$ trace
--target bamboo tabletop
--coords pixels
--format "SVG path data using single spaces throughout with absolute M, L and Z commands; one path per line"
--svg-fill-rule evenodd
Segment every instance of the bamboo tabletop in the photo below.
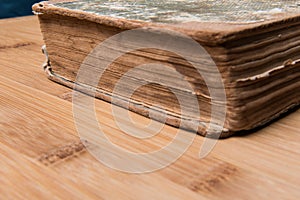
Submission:
M 48 80 L 42 69 L 41 65 L 45 59 L 41 52 L 41 47 L 43 43 L 37 18 L 32 16 L 0 20 L 0 155 L 0 199 L 138 199 L 270 199 L 300 199 L 300 110 L 296 110 L 283 118 L 255 132 L 218 141 L 217 145 L 209 155 L 203 159 L 199 159 L 199 151 L 204 138 L 198 135 L 191 146 L 183 156 L 170 166 L 152 173 L 138 174 L 123 173 L 112 169 L 97 161 L 85 148 L 80 141 L 74 122 L 72 110 L 72 90 L 52 82 Z M 158 148 L 160 143 L 168 142 L 158 136 L 152 140 L 141 142 L 131 142 L 118 129 L 110 112 L 108 103 L 101 101 L 97 101 L 97 114 L 103 116 L 102 122 L 109 135 L 111 129 L 118 134 L 110 135 L 111 139 L 126 147 L 126 143 L 134 151 L 148 150 Z M 164 139 L 171 137 L 176 129 L 166 125 L 161 132 L 165 135 Z M 137 115 L 131 114 L 137 120 L 147 120 Z

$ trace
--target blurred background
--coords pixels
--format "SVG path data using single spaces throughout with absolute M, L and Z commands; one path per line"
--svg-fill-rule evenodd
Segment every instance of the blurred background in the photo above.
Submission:
M 28 15 L 32 15 L 32 10 L 31 8 L 33 4 L 39 2 L 43 0 L 0 0 L 0 19 L 5 18 L 16 17 Z

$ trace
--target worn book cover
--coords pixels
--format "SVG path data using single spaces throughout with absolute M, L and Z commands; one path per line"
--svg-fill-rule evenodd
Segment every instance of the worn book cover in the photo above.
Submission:
M 33 11 L 38 15 L 46 47 L 45 51 L 49 58 L 45 66 L 49 79 L 73 88 L 76 83 L 83 91 L 94 90 L 96 97 L 129 109 L 140 114 L 166 123 L 176 127 L 182 127 L 188 130 L 195 130 L 202 135 L 220 135 L 226 137 L 241 131 L 254 129 L 271 121 L 299 104 L 300 98 L 300 4 L 295 1 L 265 1 L 261 0 L 247 1 L 214 1 L 202 0 L 183 1 L 179 0 L 157 1 L 144 1 L 102 0 L 80 1 L 57 1 L 43 2 L 33 5 Z M 85 79 L 79 80 L 78 76 L 82 65 L 90 70 L 86 75 Z M 90 81 L 95 78 L 99 78 L 97 82 Z

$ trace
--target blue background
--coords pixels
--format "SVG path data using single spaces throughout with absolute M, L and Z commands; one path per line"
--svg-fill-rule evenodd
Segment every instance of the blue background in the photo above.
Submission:
M 39 2 L 43 0 L 0 0 L 0 18 L 5 18 L 22 16 L 27 15 L 32 15 L 32 8 L 31 8 L 33 4 Z

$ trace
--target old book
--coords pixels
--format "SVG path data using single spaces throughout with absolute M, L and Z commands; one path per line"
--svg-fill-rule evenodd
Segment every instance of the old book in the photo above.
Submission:
M 73 88 L 80 69 L 83 65 L 90 70 L 88 74 L 93 80 L 95 74 L 102 74 L 96 85 L 87 78 L 77 84 L 86 89 L 90 87 L 96 90 L 95 96 L 103 100 L 115 103 L 147 117 L 151 114 L 154 119 L 164 121 L 170 125 L 194 131 L 197 124 L 197 132 L 202 135 L 219 135 L 221 129 L 221 137 L 226 137 L 243 130 L 249 130 L 266 124 L 300 103 L 300 5 L 295 1 L 246 1 L 210 1 L 206 0 L 184 1 L 150 1 L 96 0 L 84 2 L 80 1 L 58 1 L 42 2 L 34 5 L 33 10 L 38 16 L 50 61 L 46 67 L 50 79 Z M 100 52 L 92 52 L 99 47 L 103 50 L 103 44 L 107 50 Z M 201 47 L 196 48 L 193 41 Z M 126 30 L 128 34 L 122 35 Z

